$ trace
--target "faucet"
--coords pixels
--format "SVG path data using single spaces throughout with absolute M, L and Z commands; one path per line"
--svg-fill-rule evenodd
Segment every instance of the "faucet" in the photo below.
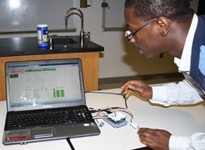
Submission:
M 85 40 L 84 37 L 84 17 L 82 11 L 78 8 L 71 8 L 67 10 L 65 17 L 65 27 L 67 31 L 68 22 L 68 18 L 72 15 L 75 14 L 79 16 L 81 20 L 81 24 L 80 35 L 80 44 L 82 48 L 84 45 Z

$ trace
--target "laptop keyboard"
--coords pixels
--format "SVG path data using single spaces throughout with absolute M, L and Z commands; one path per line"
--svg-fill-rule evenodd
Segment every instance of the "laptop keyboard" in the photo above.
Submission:
M 79 106 L 79 107 L 54 109 L 40 110 L 35 110 L 23 112 L 24 111 L 18 112 L 9 112 L 7 115 L 6 125 L 5 128 L 6 130 L 11 129 L 30 127 L 34 126 L 38 126 L 57 125 L 62 125 L 66 124 L 70 125 L 74 124 L 90 122 L 88 121 L 92 120 L 92 116 L 87 107 L 81 106 Z

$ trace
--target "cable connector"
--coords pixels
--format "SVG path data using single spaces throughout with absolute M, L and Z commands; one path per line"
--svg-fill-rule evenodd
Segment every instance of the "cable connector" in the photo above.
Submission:
M 140 127 L 135 123 L 131 122 L 130 125 L 132 128 L 137 129 Z

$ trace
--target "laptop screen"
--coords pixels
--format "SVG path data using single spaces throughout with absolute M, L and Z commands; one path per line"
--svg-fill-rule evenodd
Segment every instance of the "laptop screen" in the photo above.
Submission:
M 85 105 L 84 91 L 82 75 L 82 67 L 80 59 L 68 59 L 64 60 L 51 60 L 31 61 L 13 62 L 6 63 L 7 90 L 8 111 L 25 110 L 32 109 L 51 108 L 71 106 L 81 105 Z

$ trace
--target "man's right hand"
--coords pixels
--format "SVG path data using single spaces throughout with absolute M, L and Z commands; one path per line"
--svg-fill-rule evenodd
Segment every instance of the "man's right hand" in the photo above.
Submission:
M 152 88 L 153 87 L 149 86 L 142 81 L 138 80 L 131 80 L 127 82 L 121 87 L 122 91 L 122 93 L 127 99 L 128 95 L 129 97 L 130 91 L 137 93 L 141 96 L 145 98 L 150 99 L 152 98 Z

